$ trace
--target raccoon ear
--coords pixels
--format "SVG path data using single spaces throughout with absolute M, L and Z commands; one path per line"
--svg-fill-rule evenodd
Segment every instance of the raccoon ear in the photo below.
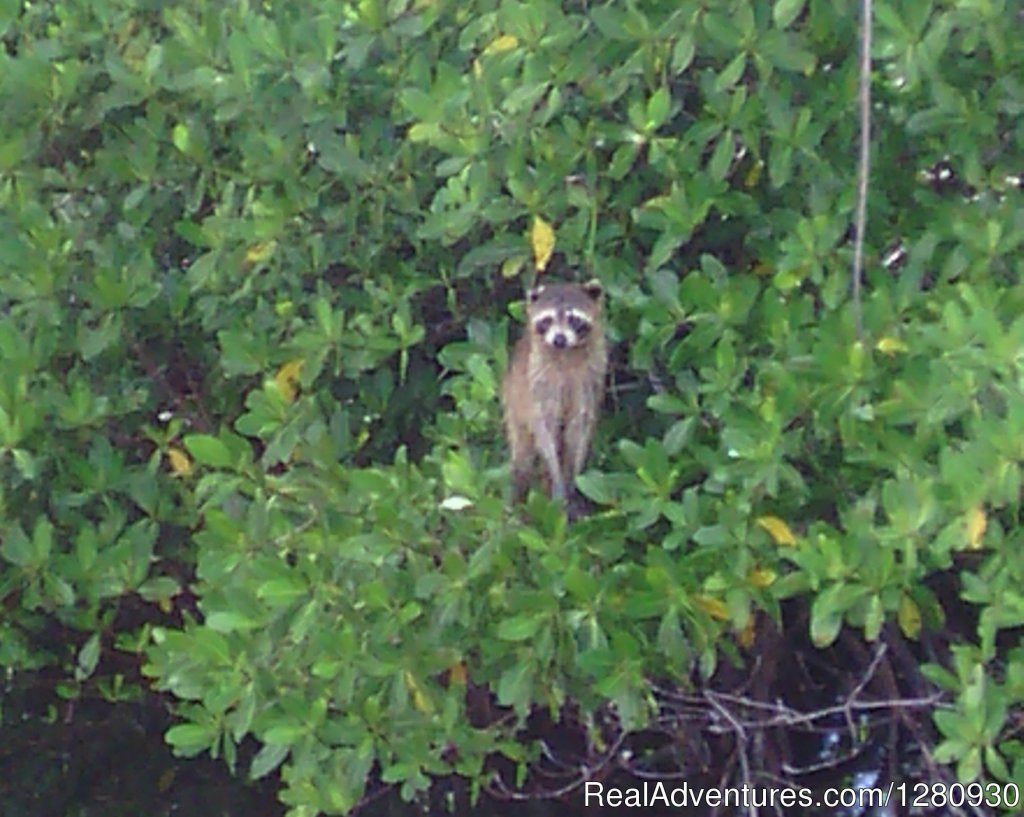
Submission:
M 532 304 L 537 302 L 544 290 L 544 285 L 539 285 L 528 290 L 527 297 L 528 302 Z
M 604 292 L 603 286 L 598 279 L 594 278 L 583 284 L 583 291 L 593 300 L 597 301 L 603 296 Z

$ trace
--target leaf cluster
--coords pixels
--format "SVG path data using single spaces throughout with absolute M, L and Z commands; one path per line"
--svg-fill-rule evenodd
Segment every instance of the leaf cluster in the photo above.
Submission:
M 824 648 L 846 631 L 875 642 L 893 625 L 909 641 L 938 630 L 965 603 L 977 609 L 977 628 L 924 672 L 946 694 L 935 755 L 968 781 L 985 776 L 1024 784 L 1024 753 L 1011 728 L 1024 696 L 1024 658 L 1002 642 L 1021 625 L 1020 466 L 1024 456 L 1022 129 L 1024 54 L 1010 2 L 876 0 L 873 143 L 862 338 L 856 334 L 849 298 L 855 175 L 858 16 L 852 6 L 818 0 L 556 3 L 549 0 L 309 0 L 295 4 L 65 0 L 0 8 L 0 596 L 9 615 L 0 626 L 0 663 L 15 669 L 62 663 L 78 695 L 112 648 L 144 656 L 146 677 L 182 702 L 168 741 L 184 755 L 210 751 L 236 763 L 238 743 L 252 734 L 262 745 L 248 772 L 256 778 L 279 768 L 293 816 L 352 811 L 370 774 L 411 796 L 451 772 L 482 784 L 496 755 L 524 768 L 537 751 L 519 733 L 531 711 L 577 705 L 590 717 L 610 703 L 625 729 L 644 727 L 659 710 L 651 679 L 683 685 L 750 656 L 758 617 L 779 621 L 791 599 L 807 606 L 811 639 Z M 574 526 L 539 495 L 520 513 L 506 509 L 497 395 L 512 323 L 504 306 L 535 276 L 540 257 L 582 279 L 596 274 L 608 293 L 608 334 L 615 346 L 609 409 L 580 489 L 599 510 Z M 959 593 L 943 599 L 928 580 L 956 568 Z M 99 689 L 113 697 L 121 681 L 102 676 Z

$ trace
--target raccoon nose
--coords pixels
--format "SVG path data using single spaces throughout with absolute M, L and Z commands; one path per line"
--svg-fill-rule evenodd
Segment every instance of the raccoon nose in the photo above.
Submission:
M 552 341 L 552 345 L 559 349 L 564 349 L 567 344 L 567 336 L 563 333 L 558 333 L 554 335 Z

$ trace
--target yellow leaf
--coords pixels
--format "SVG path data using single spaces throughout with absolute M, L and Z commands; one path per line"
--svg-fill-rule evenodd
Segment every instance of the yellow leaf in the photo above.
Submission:
M 268 260 L 273 255 L 276 248 L 276 242 L 272 241 L 268 242 L 261 242 L 254 245 L 247 250 L 244 260 L 245 266 L 249 267 L 258 265 Z
M 908 351 L 908 347 L 901 339 L 892 337 L 882 337 L 876 344 L 876 349 L 880 352 L 890 355 Z
M 760 517 L 756 520 L 757 524 L 769 533 L 776 545 L 783 546 L 795 546 L 797 542 L 795 537 L 788 525 L 781 519 L 775 516 L 768 515 Z
M 756 633 L 754 616 L 750 616 L 745 626 L 738 634 L 738 643 L 745 649 L 750 649 L 754 643 Z
M 303 359 L 296 359 L 288 362 L 281 366 L 276 374 L 274 379 L 280 393 L 289 403 L 295 400 L 296 394 L 296 387 L 303 363 Z
M 501 267 L 501 274 L 503 278 L 508 279 L 515 277 L 520 271 L 522 267 L 529 260 L 525 254 L 511 257 L 504 262 Z
M 712 597 L 703 595 L 699 595 L 694 598 L 695 603 L 713 618 L 723 621 L 729 620 L 729 614 L 726 605 L 719 599 Z
M 513 35 L 501 35 L 495 39 L 484 48 L 483 55 L 491 55 L 506 52 L 515 49 L 519 44 L 518 38 Z
M 432 714 L 434 710 L 432 703 L 429 697 L 419 684 L 410 671 L 404 671 L 403 676 L 406 686 L 412 697 L 414 705 L 419 712 L 426 714 Z
M 449 681 L 452 685 L 465 686 L 467 682 L 467 672 L 465 664 L 461 662 L 458 662 L 449 669 Z
M 898 610 L 898 622 L 901 630 L 906 637 L 916 640 L 921 630 L 922 619 L 919 607 L 909 595 L 902 595 Z
M 777 578 L 777 574 L 773 570 L 766 568 L 758 568 L 751 571 L 748 575 L 747 580 L 753 586 L 759 589 L 763 589 L 772 585 Z
M 546 269 L 552 255 L 555 244 L 555 234 L 552 226 L 539 217 L 535 217 L 530 233 L 530 241 L 534 256 L 536 270 L 540 272 Z
M 473 74 L 476 79 L 479 79 L 482 75 L 483 71 L 479 59 L 474 59 L 473 61 L 472 68 Z
M 167 456 L 171 470 L 175 476 L 188 476 L 193 472 L 192 463 L 188 455 L 179 449 L 169 448 L 167 452 Z
M 754 162 L 753 162 L 744 180 L 744 186 L 748 188 L 754 187 L 759 183 L 765 164 L 763 160 L 759 160 Z
M 966 523 L 967 537 L 967 548 L 973 550 L 982 548 L 982 540 L 987 527 L 987 517 L 984 509 L 981 505 L 977 505 L 968 512 Z
M 160 793 L 165 793 L 173 787 L 176 775 L 176 767 L 172 766 L 164 771 L 159 777 L 157 783 L 157 791 Z

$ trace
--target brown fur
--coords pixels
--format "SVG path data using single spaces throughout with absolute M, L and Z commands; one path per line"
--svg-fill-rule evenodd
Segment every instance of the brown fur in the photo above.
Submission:
M 602 323 L 603 291 L 597 280 L 582 284 L 550 284 L 530 290 L 527 300 L 527 329 L 515 346 L 503 386 L 505 427 L 510 449 L 513 501 L 521 501 L 527 492 L 539 457 L 549 495 L 562 503 L 571 500 L 575 492 L 575 479 L 584 467 L 603 398 L 607 361 L 607 352 Z M 564 349 L 548 342 L 534 321 L 542 321 L 542 316 L 552 317 L 548 338 L 563 334 L 567 339 Z M 580 336 L 574 331 L 571 316 L 581 314 L 589 318 L 589 331 Z

